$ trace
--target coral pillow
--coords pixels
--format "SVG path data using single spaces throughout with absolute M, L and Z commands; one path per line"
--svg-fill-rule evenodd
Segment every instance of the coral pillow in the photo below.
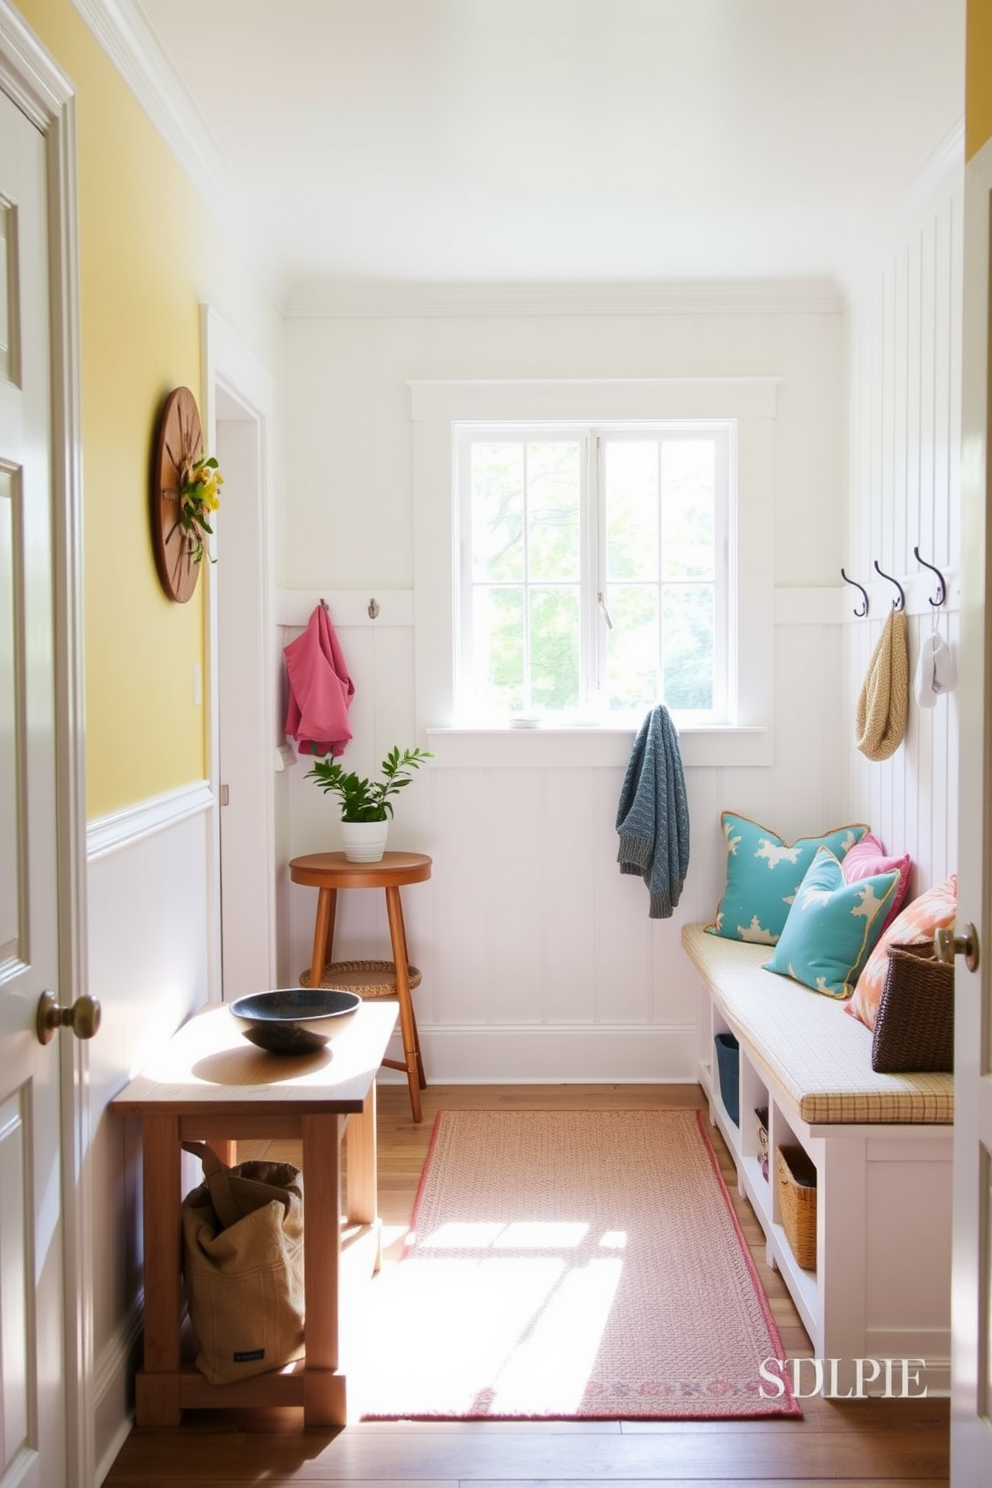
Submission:
M 944 883 L 929 890 L 907 905 L 883 933 L 859 977 L 854 995 L 844 1008 L 846 1012 L 856 1017 L 872 1030 L 885 980 L 888 963 L 887 948 L 894 944 L 909 944 L 932 940 L 937 929 L 953 925 L 957 915 L 957 878 L 953 873 Z
M 906 854 L 901 856 L 886 855 L 882 843 L 871 832 L 844 855 L 842 869 L 845 882 L 850 883 L 895 870 L 900 874 L 895 895 L 887 911 L 885 920 L 881 928 L 882 932 L 890 925 L 905 903 L 912 864 L 910 856 Z

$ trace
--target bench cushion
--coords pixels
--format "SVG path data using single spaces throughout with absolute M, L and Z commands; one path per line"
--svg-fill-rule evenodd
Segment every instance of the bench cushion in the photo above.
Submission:
M 700 924 L 683 927 L 682 944 L 705 982 L 711 986 L 730 1025 L 755 1058 L 795 1102 L 801 1117 L 810 1124 L 953 1123 L 953 1075 L 944 1074 L 875 1074 L 871 1068 L 872 1033 L 855 1019 L 844 1015 L 844 1004 L 818 995 L 792 981 L 764 970 L 769 948 L 709 935 Z

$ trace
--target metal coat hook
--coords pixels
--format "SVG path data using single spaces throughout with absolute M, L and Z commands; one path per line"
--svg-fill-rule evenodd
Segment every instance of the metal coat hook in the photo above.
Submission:
M 374 597 L 370 599 L 368 606 L 368 614 L 370 619 L 376 619 L 380 612 L 380 606 Z
M 880 567 L 877 558 L 874 562 L 874 567 L 881 577 L 894 585 L 898 593 L 898 597 L 892 601 L 892 606 L 895 611 L 904 610 L 905 602 L 905 595 L 901 585 L 895 578 L 885 573 Z
M 913 555 L 921 565 L 929 569 L 937 576 L 938 582 L 937 597 L 929 599 L 930 605 L 935 608 L 942 606 L 946 598 L 946 584 L 942 574 L 938 568 L 921 557 L 918 546 L 914 546 Z
M 330 613 L 329 606 L 326 600 L 322 596 L 319 601 L 320 606 L 329 614 Z
M 845 582 L 851 585 L 859 590 L 863 598 L 863 607 L 857 608 L 854 611 L 855 616 L 862 618 L 868 615 L 869 609 L 869 597 L 867 592 L 863 586 L 848 577 L 842 566 L 841 575 Z

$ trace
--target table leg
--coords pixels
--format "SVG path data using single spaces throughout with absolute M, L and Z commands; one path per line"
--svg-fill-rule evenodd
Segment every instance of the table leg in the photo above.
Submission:
M 143 1165 L 144 1305 L 144 1369 L 136 1384 L 136 1423 L 141 1426 L 179 1425 L 181 1414 L 179 1387 L 181 1307 L 181 1157 L 178 1115 L 144 1115 L 142 1131 Z
M 422 1118 L 420 1090 L 426 1086 L 419 1046 L 419 1039 L 412 1002 L 408 972 L 409 962 L 399 887 L 386 885 L 385 891 L 399 1007 L 402 1039 L 414 1122 L 420 1122 Z
M 347 1153 L 346 1176 L 346 1215 L 350 1224 L 373 1225 L 377 1220 L 376 1090 L 374 1082 L 361 1112 L 349 1114 L 346 1133 Z
M 304 1205 L 305 1329 L 306 1355 L 304 1379 L 304 1425 L 309 1426 L 346 1425 L 345 1384 L 339 1371 L 339 1297 L 341 1240 L 340 1209 L 340 1150 L 344 1119 L 336 1114 L 302 1115 L 301 1122 Z
M 318 901 L 310 973 L 310 983 L 312 987 L 319 987 L 322 981 L 324 966 L 331 960 L 335 922 L 337 889 L 333 888 L 319 888 L 318 893 Z

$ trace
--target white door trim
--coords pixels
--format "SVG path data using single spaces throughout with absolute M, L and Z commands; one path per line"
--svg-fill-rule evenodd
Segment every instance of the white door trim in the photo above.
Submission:
M 992 1125 L 992 1083 L 988 1075 L 990 970 L 992 823 L 989 814 L 989 771 L 985 755 L 992 735 L 988 591 L 990 578 L 988 494 L 990 453 L 989 388 L 990 329 L 989 266 L 992 243 L 989 206 L 992 199 L 992 144 L 989 140 L 966 165 L 965 180 L 961 499 L 962 507 L 962 608 L 960 658 L 960 826 L 958 935 L 969 921 L 978 927 L 982 955 L 976 976 L 957 960 L 955 1003 L 954 1237 L 952 1267 L 952 1347 L 951 1481 L 955 1488 L 983 1488 L 992 1483 L 992 1430 L 989 1423 L 990 1363 L 987 1352 L 992 1290 L 988 1269 L 990 1162 L 981 1156 Z
M 86 992 L 86 935 L 84 658 L 82 644 L 82 541 L 77 187 L 74 87 L 8 1 L 0 0 L 0 85 L 46 137 L 49 187 L 49 250 L 51 281 L 52 450 L 55 613 L 59 863 L 60 990 L 64 1001 Z M 91 1179 L 89 1161 L 91 1138 L 88 1098 L 88 1044 L 78 1039 L 61 1039 L 60 1046 L 62 1097 L 62 1195 L 66 1294 L 64 1374 L 66 1402 L 67 1480 L 70 1488 L 90 1488 L 95 1480 L 93 1365 Z
M 266 774 L 262 834 L 250 859 L 259 877 L 257 900 L 266 904 L 268 986 L 276 986 L 276 917 L 275 774 L 282 764 L 277 758 L 276 703 L 278 657 L 275 650 L 272 495 L 274 472 L 273 440 L 275 396 L 272 376 L 213 307 L 205 304 L 200 306 L 205 439 L 210 452 L 217 450 L 218 392 L 229 394 L 258 423 L 259 447 L 257 540 L 259 548 L 256 570 L 262 577 L 258 596 L 259 630 L 268 649 L 262 660 L 260 693 L 253 716 L 259 735 L 260 757 L 272 759 L 272 769 Z M 212 900 L 209 919 L 211 941 L 210 974 L 211 999 L 221 998 L 220 805 L 220 690 L 218 684 L 218 643 L 219 621 L 217 586 L 211 583 L 208 594 L 208 630 L 209 745 L 210 779 L 215 801 L 210 839 L 212 860 L 207 866 Z

